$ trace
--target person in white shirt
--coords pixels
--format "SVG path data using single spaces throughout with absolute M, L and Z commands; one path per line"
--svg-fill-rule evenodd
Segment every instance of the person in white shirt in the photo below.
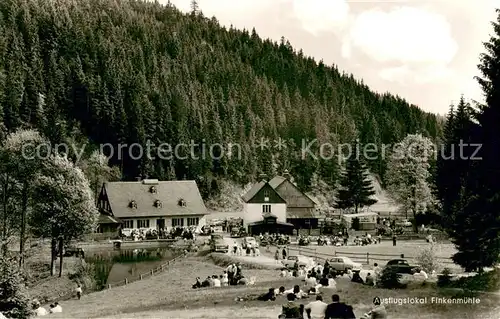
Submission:
M 288 277 L 288 270 L 286 268 L 282 268 L 281 271 L 280 276 L 283 277 Z
M 279 287 L 281 288 L 275 289 L 274 293 L 276 296 L 280 295 L 284 295 L 285 293 L 285 287 L 283 286 Z M 291 293 L 293 291 L 292 289 Z
M 317 297 L 316 295 L 316 301 L 311 302 L 304 307 L 306 313 L 308 318 L 311 319 L 324 319 L 325 317 L 325 313 L 327 306 L 327 305 L 323 300 L 322 296 L 318 295 Z
M 221 277 L 221 285 L 224 286 L 228 286 L 229 283 L 227 271 L 224 271 L 223 275 Z
M 62 307 L 57 303 L 59 302 L 55 302 L 55 303 L 50 305 L 50 309 L 49 312 L 52 313 L 62 313 Z
M 80 300 L 81 299 L 82 291 L 81 285 L 78 284 L 75 290 L 77 297 Z
M 307 279 L 306 277 L 305 283 L 308 288 L 313 288 L 317 286 L 317 279 L 311 275 L 309 275 Z
M 215 287 L 221 287 L 221 282 L 217 276 L 218 275 L 214 275 L 212 278 L 214 288 Z
M 300 277 L 305 277 L 306 273 L 305 268 L 302 266 L 301 266 L 298 271 L 297 276 Z
M 35 316 L 44 316 L 48 314 L 47 310 L 45 308 L 41 307 L 40 302 L 39 304 L 38 300 L 35 300 L 33 303 L 33 307 Z
M 260 256 L 260 252 L 259 248 L 255 247 L 257 248 L 254 248 L 255 257 L 256 256 Z

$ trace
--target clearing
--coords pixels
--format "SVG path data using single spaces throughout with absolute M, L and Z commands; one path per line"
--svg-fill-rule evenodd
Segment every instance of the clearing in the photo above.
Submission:
M 191 286 L 197 276 L 204 278 L 210 275 L 222 273 L 223 268 L 215 265 L 210 257 L 189 257 L 172 265 L 170 269 L 152 278 L 132 283 L 128 285 L 86 295 L 80 300 L 70 300 L 62 303 L 64 313 L 52 315 L 56 318 L 194 318 L 234 318 L 238 317 L 255 318 L 277 318 L 281 306 L 285 301 L 282 296 L 273 302 L 263 302 L 251 300 L 243 301 L 235 301 L 239 296 L 248 299 L 265 292 L 271 287 L 284 286 L 288 288 L 300 283 L 296 278 L 278 278 L 278 271 L 267 269 L 246 269 L 243 264 L 243 272 L 247 277 L 256 276 L 258 282 L 253 286 L 243 286 L 199 289 L 193 290 Z M 461 318 L 477 318 L 480 313 L 482 318 L 489 319 L 488 314 L 499 304 L 500 298 L 494 295 L 478 295 L 481 300 L 480 304 L 438 304 L 434 303 L 393 305 L 386 306 L 392 318 L 412 318 L 416 312 L 428 318 L 442 319 Z M 358 317 L 369 310 L 373 296 L 384 298 L 416 298 L 446 295 L 450 296 L 450 292 L 436 290 L 430 287 L 420 287 L 416 289 L 394 290 L 384 290 L 352 283 L 346 278 L 338 278 L 337 283 L 338 293 L 344 301 L 352 305 Z M 334 290 L 324 289 L 324 297 L 328 302 Z M 313 297 L 302 302 L 312 301 Z

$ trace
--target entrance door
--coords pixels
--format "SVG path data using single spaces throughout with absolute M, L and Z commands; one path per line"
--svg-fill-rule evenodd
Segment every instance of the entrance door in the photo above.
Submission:
M 157 229 L 165 229 L 165 220 L 163 219 L 157 219 L 156 223 L 157 225 Z

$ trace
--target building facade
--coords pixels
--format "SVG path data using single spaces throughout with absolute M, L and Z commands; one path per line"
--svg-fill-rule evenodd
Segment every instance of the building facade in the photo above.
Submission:
M 110 216 L 119 222 L 123 230 L 136 229 L 144 230 L 153 229 L 163 229 L 168 230 L 174 227 L 195 227 L 200 228 L 205 225 L 205 218 L 207 210 L 195 181 L 159 181 L 155 179 L 146 179 L 141 181 L 131 182 L 111 182 L 103 184 L 98 200 L 98 207 L 102 215 Z
M 286 210 L 287 222 L 293 224 L 297 229 L 304 228 L 308 229 L 310 228 L 318 228 L 318 218 L 316 214 L 316 203 L 304 193 L 298 189 L 296 185 L 291 182 L 291 177 L 286 170 L 282 176 L 277 176 L 269 181 L 270 186 L 286 201 Z

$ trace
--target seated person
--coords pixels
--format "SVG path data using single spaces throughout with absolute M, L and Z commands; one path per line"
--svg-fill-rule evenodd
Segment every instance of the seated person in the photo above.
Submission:
M 255 254 L 255 256 L 260 256 L 260 252 L 259 248 L 254 248 Z
M 213 275 L 212 278 L 213 286 L 216 287 L 221 287 L 221 282 L 218 277 L 217 275 Z
M 196 280 L 195 284 L 193 284 L 192 288 L 194 289 L 201 288 L 202 286 L 201 278 L 199 277 L 197 277 Z
M 282 306 L 282 314 L 278 317 L 283 319 L 292 318 L 296 319 L 299 318 L 303 318 L 303 312 L 301 312 L 301 308 L 300 305 L 295 302 L 296 298 L 295 294 L 291 293 L 287 295 L 287 302 L 286 304 Z
M 312 275 L 309 275 L 307 279 L 305 281 L 306 286 L 308 286 L 308 288 L 316 287 L 317 283 L 317 281 L 315 277 L 311 274 Z
M 237 283 L 237 285 L 248 285 L 249 283 L 248 279 L 244 277 L 243 277 L 239 279 Z
M 331 288 L 336 289 L 336 283 L 332 274 L 329 274 L 328 277 L 328 287 Z
M 305 277 L 306 273 L 305 268 L 304 266 L 301 266 L 298 271 L 297 276 L 298 277 Z
M 288 277 L 288 272 L 287 268 L 282 268 L 281 271 L 280 276 L 283 277 Z
M 364 283 L 362 278 L 360 276 L 359 272 L 353 272 L 352 278 L 351 281 L 353 282 L 360 283 Z
M 295 285 L 293 289 L 293 293 L 295 294 L 297 299 L 301 299 L 309 297 L 308 296 L 308 294 L 300 289 L 299 285 Z
M 201 287 L 211 287 L 212 284 L 211 277 L 209 276 L 202 282 Z
M 50 309 L 49 312 L 52 313 L 62 313 L 62 307 L 57 303 L 59 302 L 55 302 L 55 303 L 50 305 Z
M 375 281 L 374 276 L 370 273 L 368 273 L 365 280 L 365 284 L 370 286 L 374 286 L 375 285 Z
M 261 301 L 274 301 L 276 299 L 275 290 L 274 288 L 269 288 L 269 291 L 266 293 L 258 297 L 257 299 Z
M 227 271 L 224 271 L 223 275 L 221 275 L 221 285 L 224 286 L 228 286 L 229 282 Z
M 321 284 L 321 285 L 326 287 L 329 286 L 329 281 L 326 274 L 324 275 L 322 275 L 324 276 L 320 279 L 319 284 Z
M 275 289 L 275 292 L 274 292 L 276 296 L 280 295 L 284 295 L 285 293 L 285 288 L 286 287 L 282 286 L 277 289 Z

